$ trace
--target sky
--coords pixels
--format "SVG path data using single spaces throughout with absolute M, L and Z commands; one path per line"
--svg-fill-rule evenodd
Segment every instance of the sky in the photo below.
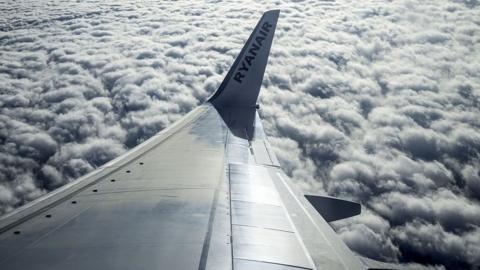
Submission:
M 4 214 L 77 178 L 127 151 L 177 120 L 207 99 L 217 88 L 263 12 L 275 8 L 281 11 L 259 101 L 265 130 L 285 171 L 305 192 L 326 194 L 361 202 L 362 215 L 331 224 L 352 251 L 379 260 L 440 269 L 480 269 L 480 4 L 477 0 L 399 1 L 378 0 L 352 1 L 226 1 L 165 2 L 161 1 L 8 1 L 0 2 L 0 214 Z

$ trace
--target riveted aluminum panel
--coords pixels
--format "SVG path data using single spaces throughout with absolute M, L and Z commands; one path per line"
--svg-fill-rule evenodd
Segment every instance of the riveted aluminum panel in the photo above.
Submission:
M 231 183 L 239 184 L 258 185 L 271 188 L 274 188 L 273 182 L 271 181 L 270 176 L 267 169 L 261 166 L 255 166 L 244 164 L 231 164 L 230 162 L 229 169 L 229 175 Z
M 267 204 L 271 205 L 280 206 L 281 202 L 278 194 L 275 189 L 266 187 L 259 185 L 253 185 L 237 184 L 231 183 L 231 197 L 232 201 L 240 201 L 256 203 Z
M 246 260 L 238 259 L 234 259 L 234 269 L 237 270 L 295 270 L 306 269 L 310 269 L 312 268 L 307 268 L 290 266 L 286 265 L 270 263 L 255 261 Z
M 227 144 L 227 160 L 230 162 L 243 163 L 247 164 L 250 163 L 251 158 L 250 157 L 250 149 L 248 145 L 232 144 Z
M 250 166 L 235 164 L 230 164 L 229 176 L 230 180 L 230 192 L 232 201 L 240 201 L 280 206 L 281 204 L 278 194 L 265 168 L 258 166 Z
M 252 147 L 255 160 L 257 164 L 269 165 L 273 164 L 269 156 L 269 154 L 266 148 L 263 140 L 259 141 L 252 141 Z
M 279 206 L 239 201 L 232 201 L 232 224 L 235 225 L 249 226 L 254 227 L 279 230 L 294 232 L 286 216 L 283 208 Z
M 312 268 L 305 253 L 298 241 L 298 240 L 294 232 L 289 232 L 250 227 L 242 226 L 232 225 L 233 241 L 233 255 L 234 259 L 240 259 L 267 262 L 286 265 L 297 266 L 307 268 Z

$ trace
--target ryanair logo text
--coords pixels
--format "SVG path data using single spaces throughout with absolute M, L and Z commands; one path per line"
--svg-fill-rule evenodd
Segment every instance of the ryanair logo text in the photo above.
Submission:
M 273 25 L 267 22 L 265 22 L 257 33 L 251 46 L 244 57 L 242 61 L 240 66 L 234 76 L 234 80 L 238 82 L 238 83 L 242 83 L 243 78 L 245 78 L 246 74 L 254 61 L 257 54 L 262 46 L 262 44 L 265 40 L 269 33 L 271 28 Z

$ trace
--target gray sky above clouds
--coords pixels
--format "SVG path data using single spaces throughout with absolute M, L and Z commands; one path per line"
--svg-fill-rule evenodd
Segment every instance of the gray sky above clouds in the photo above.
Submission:
M 0 212 L 5 213 L 92 170 L 155 134 L 201 103 L 215 91 L 263 11 L 273 8 L 282 9 L 260 98 L 264 126 L 284 169 L 305 191 L 329 194 L 362 202 L 363 215 L 334 223 L 335 228 L 345 242 L 356 252 L 376 259 L 406 263 L 421 269 L 421 264 L 433 267 L 478 269 L 480 262 L 480 6 L 477 0 L 401 1 L 275 1 L 271 3 L 239 2 L 139 2 L 126 0 L 105 2 L 47 1 L 7 1 L 0 4 Z

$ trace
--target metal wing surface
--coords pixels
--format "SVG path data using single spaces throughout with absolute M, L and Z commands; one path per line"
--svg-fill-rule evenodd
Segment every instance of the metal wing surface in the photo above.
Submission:
M 188 114 L 176 123 L 125 154 L 81 178 L 3 217 L 0 221 L 0 269 L 264 269 L 367 269 L 366 264 L 356 257 L 338 237 L 327 222 L 360 213 L 360 205 L 351 202 L 318 196 L 304 196 L 284 174 L 264 133 L 256 104 L 279 12 L 267 11 L 260 20 L 217 92 L 207 102 Z

